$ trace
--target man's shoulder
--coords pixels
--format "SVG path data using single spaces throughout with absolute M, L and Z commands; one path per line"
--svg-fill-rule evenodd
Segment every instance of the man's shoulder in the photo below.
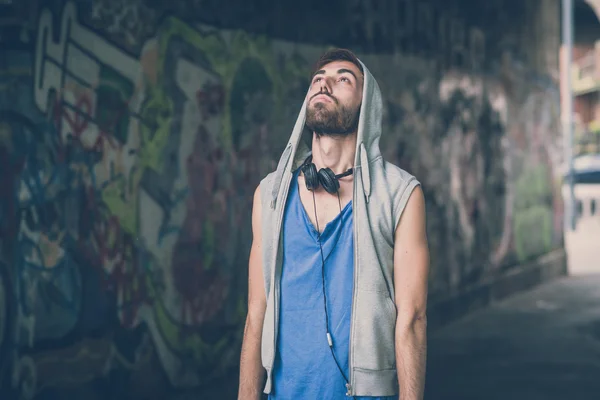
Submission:
M 388 189 L 391 196 L 391 202 L 393 205 L 393 211 L 394 227 L 398 226 L 399 219 L 405 208 L 411 195 L 416 187 L 420 186 L 420 183 L 415 176 L 402 168 L 390 162 L 384 161 L 384 167 L 385 183 L 389 189 Z
M 417 179 L 414 175 L 400 167 L 386 160 L 383 160 L 383 174 L 387 185 L 392 188 L 399 188 L 404 187 L 412 182 L 418 183 Z
M 273 172 L 270 172 L 265 176 L 261 179 L 259 184 L 262 190 L 263 187 L 268 187 L 272 186 L 274 177 L 276 171 L 271 171 Z
M 276 171 L 272 171 L 262 178 L 259 183 L 259 187 L 261 200 L 261 204 L 263 209 L 269 205 L 272 200 L 273 187 L 275 178 Z

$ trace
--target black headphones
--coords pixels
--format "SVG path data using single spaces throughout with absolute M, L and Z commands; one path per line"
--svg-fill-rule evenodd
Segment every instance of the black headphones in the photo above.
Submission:
M 305 161 L 301 168 L 305 180 L 306 188 L 310 191 L 316 190 L 321 185 L 328 193 L 333 194 L 337 193 L 340 187 L 338 179 L 351 175 L 353 172 L 353 168 L 348 169 L 346 172 L 336 175 L 330 168 L 323 168 L 317 171 L 317 169 L 314 163 L 312 163 L 312 154 Z

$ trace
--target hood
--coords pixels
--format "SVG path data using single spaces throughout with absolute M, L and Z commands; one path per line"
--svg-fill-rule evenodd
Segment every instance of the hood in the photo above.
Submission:
M 356 175 L 360 175 L 362 188 L 368 202 L 370 194 L 370 178 L 369 163 L 381 157 L 379 145 L 382 122 L 382 99 L 380 89 L 375 79 L 365 65 L 360 61 L 364 74 L 363 94 L 358 126 L 354 170 Z M 275 175 L 273 189 L 271 196 L 271 207 L 274 208 L 284 174 L 298 168 L 311 153 L 311 149 L 306 142 L 302 140 L 305 125 L 307 102 L 306 96 L 287 145 L 279 161 Z M 355 178 L 355 184 L 359 181 Z

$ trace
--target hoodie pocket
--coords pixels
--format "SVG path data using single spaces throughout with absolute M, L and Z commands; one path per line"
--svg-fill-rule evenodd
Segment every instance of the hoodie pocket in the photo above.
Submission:
M 354 351 L 353 355 L 354 367 L 369 370 L 393 369 L 395 365 L 395 336 L 396 308 L 388 293 L 375 291 L 359 290 L 357 296 L 354 337 L 352 338 Z

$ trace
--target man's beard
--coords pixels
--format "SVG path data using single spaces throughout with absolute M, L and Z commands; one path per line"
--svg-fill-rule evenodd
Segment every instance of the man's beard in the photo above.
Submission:
M 328 109 L 326 104 L 318 102 L 311 107 L 308 107 L 305 124 L 307 128 L 319 135 L 346 136 L 357 131 L 360 113 L 360 106 L 355 109 L 339 104 L 336 99 L 330 97 L 337 107 L 333 109 Z

